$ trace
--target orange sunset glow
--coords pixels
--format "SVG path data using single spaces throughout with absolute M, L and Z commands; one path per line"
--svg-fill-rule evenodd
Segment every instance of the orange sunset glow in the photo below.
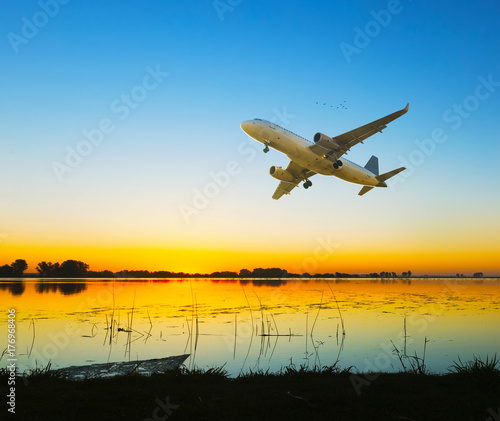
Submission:
M 318 7 L 304 3 L 293 13 L 286 2 L 279 3 L 264 25 L 269 32 L 255 31 L 263 17 L 261 5 L 246 5 L 222 19 L 206 4 L 195 21 L 172 5 L 151 6 L 155 12 L 131 9 L 145 20 L 140 30 L 123 33 L 121 23 L 103 18 L 107 26 L 92 34 L 81 28 L 81 15 L 92 11 L 76 5 L 65 8 L 69 22 L 64 27 L 50 26 L 67 45 L 41 33 L 31 42 L 3 50 L 5 66 L 3 135 L 0 168 L 4 182 L 0 185 L 0 267 L 22 258 L 29 264 L 26 273 L 35 273 L 38 262 L 83 261 L 94 271 L 144 270 L 195 273 L 276 267 L 295 273 L 356 273 L 412 271 L 414 275 L 433 274 L 500 275 L 500 239 L 498 179 L 498 120 L 500 75 L 495 73 L 497 50 L 490 34 L 471 28 L 467 35 L 443 36 L 451 45 L 441 50 L 430 32 L 416 30 L 427 20 L 427 9 L 406 2 L 399 26 L 415 30 L 401 39 L 398 26 L 383 28 L 388 32 L 357 51 L 345 47 L 363 9 L 370 17 L 369 5 L 345 7 L 326 3 Z M 239 125 L 255 118 L 266 120 L 312 143 L 316 132 L 334 139 L 404 108 L 407 112 L 362 142 L 350 146 L 344 157 L 361 168 L 374 156 L 378 157 L 380 174 L 404 167 L 402 172 L 387 180 L 387 186 L 358 197 L 359 186 L 330 175 L 316 174 L 307 190 L 300 183 L 290 194 L 273 201 L 272 197 L 280 182 L 269 174 L 271 166 L 287 167 L 291 158 L 272 147 L 266 154 L 262 145 Z M 330 31 L 301 33 L 285 18 L 289 12 L 304 25 L 314 27 L 326 16 L 336 20 Z M 21 4 L 5 17 L 11 32 L 24 14 Z M 472 59 L 463 64 L 463 51 L 454 51 L 458 40 L 467 42 Z M 123 34 L 118 48 L 106 48 L 101 41 L 116 42 L 117 33 Z M 475 10 L 481 23 L 494 14 Z M 459 32 L 468 28 L 459 16 L 455 22 Z M 444 51 L 450 56 L 437 64 Z
M 329 254 L 319 249 L 309 255 L 305 249 L 303 253 L 293 252 L 284 253 L 220 250 L 189 250 L 136 248 L 60 247 L 49 248 L 41 246 L 16 246 L 3 255 L 5 261 L 12 261 L 20 256 L 25 257 L 29 264 L 29 269 L 33 270 L 40 260 L 56 262 L 71 259 L 77 259 L 88 263 L 91 270 L 97 271 L 146 270 L 155 271 L 166 270 L 174 272 L 197 273 L 210 273 L 223 270 L 239 272 L 243 268 L 252 269 L 258 267 L 280 267 L 291 273 L 329 273 L 333 272 L 356 273 L 365 273 L 387 271 L 401 272 L 411 270 L 415 274 L 454 274 L 458 271 L 467 272 L 474 272 L 480 269 L 486 274 L 496 275 L 498 253 L 494 251 L 458 252 L 409 252 L 365 250 L 361 251 L 336 249 L 333 253 Z

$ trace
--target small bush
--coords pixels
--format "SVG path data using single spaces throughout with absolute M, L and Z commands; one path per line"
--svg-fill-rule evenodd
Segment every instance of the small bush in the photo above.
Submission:
M 452 366 L 448 368 L 449 373 L 453 375 L 464 376 L 476 379 L 479 381 L 491 380 L 496 377 L 500 376 L 500 371 L 499 367 L 500 362 L 497 357 L 496 352 L 493 357 L 486 356 L 486 359 L 483 361 L 480 356 L 476 356 L 474 355 L 472 360 L 463 362 L 459 356 L 458 361 L 454 361 Z

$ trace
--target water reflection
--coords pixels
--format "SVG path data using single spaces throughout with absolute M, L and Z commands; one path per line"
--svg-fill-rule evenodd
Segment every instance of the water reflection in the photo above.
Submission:
M 0 282 L 0 290 L 5 290 L 9 291 L 11 295 L 16 296 L 21 295 L 24 293 L 25 289 L 25 283 L 22 281 L 18 281 L 14 282 Z
M 78 294 L 86 290 L 87 286 L 86 282 L 65 282 L 43 281 L 37 281 L 34 286 L 36 294 L 52 293 L 56 293 L 58 292 L 64 295 Z M 26 282 L 17 280 L 10 282 L 0 282 L 0 290 L 7 291 L 13 296 L 22 296 L 26 289 Z
M 194 279 L 190 278 L 182 279 L 173 278 L 169 279 L 153 278 L 106 278 L 100 279 L 89 278 L 67 281 L 61 281 L 56 278 L 26 278 L 22 280 L 17 279 L 9 280 L 0 280 L 0 290 L 5 290 L 15 297 L 24 294 L 26 282 L 35 282 L 35 291 L 40 294 L 49 293 L 60 293 L 64 295 L 78 294 L 86 290 L 88 281 L 93 283 L 100 282 L 111 283 L 115 282 L 124 283 L 140 283 L 202 282 L 218 284 L 240 284 L 243 286 L 251 286 L 260 287 L 264 286 L 277 288 L 285 286 L 289 283 L 299 282 L 303 284 L 313 283 L 316 284 L 323 284 L 327 281 L 333 284 L 362 284 L 385 285 L 407 285 L 427 283 L 431 283 L 444 278 L 435 278 L 423 279 L 415 278 L 411 279 L 407 278 L 324 278 L 283 278 L 270 279 L 258 278 L 198 278 Z M 495 280 L 474 279 L 458 280 L 454 278 L 444 281 L 459 285 L 477 285 L 490 284 Z
M 136 359 L 161 358 L 171 355 L 191 354 L 185 365 L 209 366 L 225 364 L 231 375 L 250 369 L 276 370 L 289 364 L 332 365 L 339 359 L 341 367 L 355 366 L 361 370 L 368 370 L 383 357 L 392 364 L 383 370 L 397 370 L 399 362 L 392 354 L 392 340 L 401 349 L 399 338 L 407 338 L 409 354 L 416 350 L 421 355 L 423 345 L 427 343 L 427 357 L 429 368 L 442 373 L 458 354 L 467 359 L 474 354 L 493 354 L 500 347 L 500 282 L 491 280 L 471 281 L 458 280 L 378 279 L 334 279 L 324 280 L 311 278 L 307 280 L 279 279 L 200 279 L 178 280 L 159 279 L 123 280 L 78 280 L 73 283 L 35 279 L 0 283 L 0 300 L 16 308 L 19 348 L 19 362 L 21 369 L 50 361 L 54 367 Z M 403 320 L 407 320 L 407 336 L 403 331 Z M 5 339 L 0 338 L 0 350 L 5 346 Z
M 86 290 L 87 286 L 87 282 L 77 281 L 61 282 L 54 278 L 45 278 L 42 280 L 36 280 L 35 286 L 35 290 L 37 294 L 52 293 L 60 293 L 64 295 L 78 294 Z M 279 287 L 287 284 L 287 279 L 221 279 L 203 278 L 203 281 L 217 284 L 220 283 L 228 283 L 230 284 L 239 283 L 243 285 L 252 285 L 258 287 L 264 286 Z M 138 279 L 114 278 L 112 279 L 93 280 L 90 282 L 123 282 L 146 283 L 150 282 L 155 283 L 184 282 L 191 282 L 191 279 Z M 14 281 L 0 281 L 0 290 L 7 290 L 13 295 L 22 295 L 25 290 L 25 282 L 22 280 L 16 280 Z M 309 279 L 304 279 L 303 282 L 308 283 Z M 336 280 L 333 282 L 342 282 L 342 280 Z M 315 280 L 317 283 L 321 280 Z
M 77 282 L 54 283 L 50 282 L 40 281 L 35 284 L 35 291 L 40 294 L 47 293 L 54 293 L 58 292 L 64 295 L 69 295 L 81 293 L 87 289 L 87 283 Z

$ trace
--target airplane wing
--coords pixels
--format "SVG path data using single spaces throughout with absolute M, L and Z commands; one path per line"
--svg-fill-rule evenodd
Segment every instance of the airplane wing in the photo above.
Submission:
M 272 197 L 273 199 L 277 200 L 285 194 L 289 194 L 296 187 L 297 187 L 299 182 L 312 176 L 316 174 L 316 173 L 308 169 L 303 167 L 296 163 L 291 160 L 289 164 L 286 169 L 286 170 L 294 175 L 295 179 L 294 182 L 287 182 L 281 181 L 279 184 Z
M 405 108 L 365 125 L 335 137 L 332 139 L 339 144 L 337 148 L 333 149 L 330 143 L 326 142 L 323 144 L 319 142 L 309 147 L 313 152 L 321 156 L 335 154 L 337 159 L 349 150 L 353 146 L 362 142 L 369 137 L 378 132 L 382 132 L 382 130 L 386 128 L 389 123 L 405 114 L 409 108 L 409 103 Z

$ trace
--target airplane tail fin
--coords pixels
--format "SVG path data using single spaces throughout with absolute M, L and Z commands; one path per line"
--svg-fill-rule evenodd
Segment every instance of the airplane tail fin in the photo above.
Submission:
M 378 175 L 378 160 L 376 157 L 372 156 L 368 162 L 365 167 L 367 169 L 376 175 L 376 179 L 380 182 L 375 187 L 387 187 L 385 181 L 401 172 L 407 168 L 401 167 L 397 169 L 388 172 L 380 175 Z M 359 191 L 358 195 L 362 196 L 371 190 L 375 186 L 365 186 Z M 376 174 L 374 171 L 375 168 Z
M 378 176 L 379 174 L 379 164 L 378 159 L 376 156 L 372 156 L 367 163 L 364 168 L 371 172 L 375 175 Z

